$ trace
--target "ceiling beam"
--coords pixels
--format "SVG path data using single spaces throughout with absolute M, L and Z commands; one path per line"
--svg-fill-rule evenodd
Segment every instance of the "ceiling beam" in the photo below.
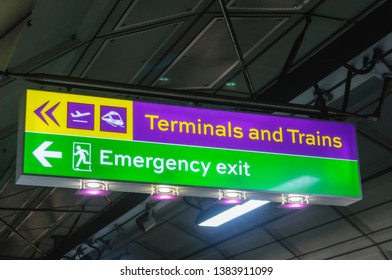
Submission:
M 200 103 L 215 104 L 250 110 L 254 110 L 289 113 L 314 116 L 325 117 L 327 112 L 328 117 L 335 118 L 367 118 L 367 116 L 362 116 L 354 113 L 344 112 L 329 107 L 325 113 L 317 107 L 299 104 L 295 104 L 259 101 L 252 99 L 237 98 L 228 96 L 223 97 L 204 93 L 186 91 L 182 90 L 161 88 L 127 84 L 108 81 L 95 80 L 82 78 L 68 77 L 56 75 L 35 73 L 7 73 L 0 71 L 0 76 L 4 76 L 12 78 L 40 84 L 65 87 L 69 90 L 72 88 L 86 89 L 107 92 L 113 92 L 130 95 L 139 96 L 150 97 L 162 99 L 179 100 Z
M 392 32 L 392 26 L 390 23 L 390 16 L 392 13 L 392 1 L 385 1 L 387 2 L 377 8 L 370 14 L 326 47 L 320 51 L 294 70 L 290 72 L 275 84 L 263 92 L 259 92 L 257 99 L 270 102 L 279 99 L 279 102 L 289 102 L 321 80 L 341 67 L 342 63 L 346 63 L 359 55 L 368 48 L 379 41 Z
M 88 222 L 81 227 L 70 236 L 62 242 L 55 248 L 51 252 L 47 253 L 46 259 L 61 259 L 65 254 L 84 242 L 85 242 L 92 236 L 97 232 L 113 222 L 144 201 L 149 195 L 137 193 L 128 193 L 116 203 L 96 218 L 89 222 Z

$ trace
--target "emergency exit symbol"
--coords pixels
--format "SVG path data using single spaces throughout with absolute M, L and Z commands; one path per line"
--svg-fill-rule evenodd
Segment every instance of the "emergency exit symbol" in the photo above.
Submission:
M 35 110 L 34 111 L 35 114 L 47 125 L 49 125 L 48 121 L 45 118 L 43 114 L 43 113 L 48 117 L 55 123 L 58 125 L 56 126 L 60 126 L 53 114 L 56 109 L 60 103 L 60 102 L 57 103 L 48 109 L 44 112 L 42 112 L 50 101 L 47 101 Z

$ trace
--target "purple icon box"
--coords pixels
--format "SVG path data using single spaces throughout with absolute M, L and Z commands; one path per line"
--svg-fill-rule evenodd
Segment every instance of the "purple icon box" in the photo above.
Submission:
M 109 132 L 126 133 L 127 123 L 126 124 L 127 116 L 127 112 L 126 108 L 107 106 L 103 106 L 103 104 L 100 108 L 100 130 L 103 131 Z
M 94 105 L 92 104 L 88 104 L 68 102 L 67 121 L 67 128 L 73 128 L 87 130 L 94 130 Z

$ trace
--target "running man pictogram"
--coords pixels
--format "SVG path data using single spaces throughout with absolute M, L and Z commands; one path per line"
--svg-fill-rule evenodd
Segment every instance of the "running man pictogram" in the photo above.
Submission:
M 72 162 L 73 166 L 73 170 L 78 171 L 87 171 L 91 172 L 91 144 L 89 143 L 74 142 L 73 145 L 73 160 Z

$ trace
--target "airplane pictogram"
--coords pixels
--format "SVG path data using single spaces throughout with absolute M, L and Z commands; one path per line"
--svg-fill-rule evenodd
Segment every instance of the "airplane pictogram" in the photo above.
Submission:
M 85 116 L 89 116 L 92 114 L 89 112 L 81 113 L 80 111 L 76 110 L 76 113 L 71 113 L 72 121 L 75 122 L 88 123 L 88 120 L 84 119 L 78 119 L 80 118 L 87 117 Z

